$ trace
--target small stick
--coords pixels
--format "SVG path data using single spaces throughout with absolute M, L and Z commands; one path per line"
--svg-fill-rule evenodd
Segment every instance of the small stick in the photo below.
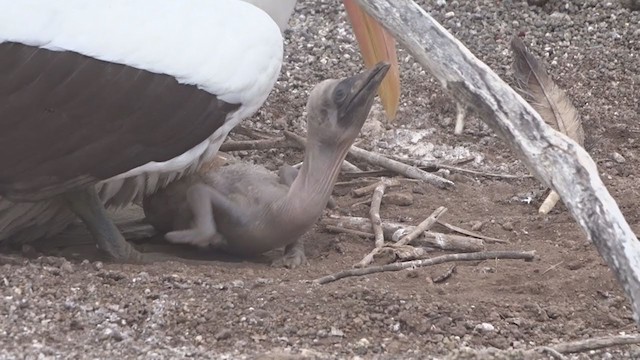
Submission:
M 436 222 L 447 210 L 447 208 L 441 206 L 434 211 L 431 215 L 424 220 L 417 226 L 408 234 L 394 244 L 394 246 L 401 246 L 409 244 L 410 242 L 414 240 L 424 232 L 430 229 Z
M 463 132 L 466 115 L 467 115 L 468 107 L 467 105 L 459 101 L 456 101 L 456 122 L 454 132 L 455 135 L 461 135 Z
M 483 235 L 479 233 L 464 229 L 439 220 L 438 219 L 438 223 L 443 226 L 452 231 L 460 233 L 469 236 L 484 240 L 488 242 L 495 243 L 511 243 L 507 240 L 503 240 Z
M 220 151 L 228 152 L 231 151 L 262 150 L 270 149 L 283 148 L 297 148 L 301 147 L 297 143 L 290 141 L 287 138 L 281 137 L 280 138 L 266 139 L 253 140 L 241 141 L 228 141 L 224 143 L 220 146 Z
M 370 200 L 361 200 L 363 201 L 359 201 L 354 203 L 350 205 L 350 207 L 354 207 L 367 204 L 370 204 Z
M 241 126 L 236 126 L 232 131 L 236 134 L 245 136 L 254 139 L 258 140 L 261 139 L 268 139 L 272 138 L 271 136 L 265 133 L 263 133 L 257 130 L 253 129 L 240 125 Z
M 422 246 L 428 245 L 427 246 L 443 250 L 465 252 L 477 252 L 482 251 L 486 248 L 483 240 L 471 237 L 462 236 L 432 232 L 424 232 L 424 239 L 418 242 Z
M 329 225 L 325 225 L 325 229 L 331 232 L 344 233 L 351 234 L 366 238 L 374 238 L 375 236 L 374 234 L 367 232 L 360 231 L 336 226 Z
M 375 248 L 381 248 L 384 244 L 384 236 L 381 224 L 380 209 L 382 199 L 387 185 L 384 179 L 382 179 L 377 186 L 376 186 L 372 196 L 370 209 L 369 214 L 371 222 L 373 232 L 375 235 Z
M 640 343 L 640 335 L 620 335 L 618 336 L 611 336 L 581 340 L 579 341 L 556 344 L 550 347 L 561 353 L 576 353 L 600 349 L 615 346 L 627 345 Z
M 397 260 L 404 261 L 409 261 L 419 259 L 423 259 L 427 257 L 429 253 L 432 249 L 421 247 L 415 247 L 407 245 L 400 247 L 386 247 L 380 250 L 380 253 L 390 252 L 394 254 Z
M 390 179 L 383 178 L 379 182 L 372 184 L 356 189 L 352 190 L 352 194 L 356 197 L 360 197 L 372 192 L 374 190 L 381 184 L 384 183 L 386 187 L 396 187 L 401 185 L 397 179 Z
M 455 273 L 456 269 L 456 265 L 453 265 L 443 274 L 435 278 L 432 278 L 432 282 L 435 283 L 441 283 L 446 281 L 447 280 Z
M 393 263 L 380 266 L 373 266 L 362 268 L 357 268 L 345 270 L 334 274 L 315 279 L 313 282 L 317 284 L 324 284 L 339 280 L 348 277 L 361 276 L 379 272 L 398 271 L 411 268 L 428 266 L 440 264 L 448 262 L 459 261 L 474 261 L 494 259 L 515 259 L 532 260 L 535 255 L 535 251 L 490 251 L 485 252 L 458 254 L 449 254 L 427 259 Z
M 287 130 L 284 130 L 283 132 L 286 138 L 294 141 L 299 144 L 303 148 L 305 148 L 307 143 L 306 139 L 303 137 Z M 341 165 L 341 171 L 345 171 L 349 174 L 356 174 L 362 172 L 358 167 L 351 163 L 344 159 Z
M 541 214 L 545 215 L 549 213 L 555 206 L 559 201 L 560 199 L 559 194 L 552 190 L 551 191 L 541 205 L 538 212 Z
M 363 171 L 358 167 L 355 165 L 351 163 L 346 160 L 343 160 L 341 167 L 341 171 L 348 173 L 359 173 Z
M 353 186 L 362 184 L 366 183 L 369 184 L 376 181 L 374 180 L 376 179 L 354 179 L 352 180 L 340 182 L 336 182 L 335 186 Z
M 429 172 L 434 172 L 438 170 L 443 169 L 465 173 L 468 173 L 474 175 L 486 177 L 491 177 L 507 179 L 518 179 L 533 178 L 533 175 L 521 175 L 503 174 L 483 172 L 475 170 L 462 168 L 455 165 L 475 160 L 475 157 L 468 157 L 464 159 L 456 161 L 452 164 L 447 164 L 431 162 L 401 158 L 396 156 L 392 158 L 398 161 L 408 163 L 422 170 Z
M 560 265 L 564 263 L 564 260 L 558 263 L 551 266 L 547 269 L 540 274 L 543 275 L 554 269 Z
M 550 347 L 546 346 L 542 346 L 537 348 L 537 351 L 542 353 L 546 353 L 554 359 L 557 360 L 566 360 L 567 358 L 559 352 L 556 350 Z
M 353 146 L 349 150 L 350 155 L 360 160 L 368 162 L 374 165 L 380 166 L 386 169 L 391 170 L 409 178 L 419 179 L 434 185 L 440 188 L 445 188 L 454 186 L 454 182 L 441 177 L 424 171 L 417 168 L 388 158 L 379 154 L 375 153 Z

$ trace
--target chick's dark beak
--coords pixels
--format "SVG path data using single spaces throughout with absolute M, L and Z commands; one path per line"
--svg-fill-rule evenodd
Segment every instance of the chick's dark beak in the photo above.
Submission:
M 351 121 L 365 120 L 373 103 L 377 91 L 390 68 L 390 64 L 385 62 L 380 62 L 372 68 L 361 73 L 342 80 L 338 88 L 348 89 L 347 94 L 347 98 L 339 109 L 338 115 L 341 120 Z

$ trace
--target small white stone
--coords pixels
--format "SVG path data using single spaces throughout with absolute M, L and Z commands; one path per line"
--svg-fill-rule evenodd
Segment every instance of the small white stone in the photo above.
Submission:
M 331 336 L 338 337 L 344 337 L 344 332 L 337 328 L 333 327 L 331 327 L 329 335 Z
M 489 323 L 482 323 L 475 326 L 474 330 L 481 332 L 491 332 L 495 331 L 495 327 L 491 324 Z
M 626 162 L 626 160 L 622 155 L 617 152 L 614 152 L 612 155 L 613 160 L 621 164 Z
M 455 16 L 455 14 L 452 10 L 451 12 L 447 12 L 445 15 L 445 18 L 451 18 Z

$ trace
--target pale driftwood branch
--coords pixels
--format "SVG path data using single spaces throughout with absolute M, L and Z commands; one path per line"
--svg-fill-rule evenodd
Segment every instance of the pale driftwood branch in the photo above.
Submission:
M 436 222 L 447 210 L 447 207 L 442 207 L 437 208 L 434 212 L 406 235 L 402 238 L 396 242 L 395 246 L 401 246 L 406 245 L 417 238 L 423 233 L 431 228 Z
M 412 243 L 413 245 L 434 248 L 449 251 L 472 252 L 482 251 L 484 248 L 484 244 L 483 240 L 473 237 L 459 236 L 434 232 L 424 232 L 421 237 L 415 239 Z M 326 226 L 331 226 L 336 229 L 352 229 L 361 232 L 369 232 L 371 228 L 371 224 L 369 219 L 360 217 L 326 217 L 321 220 L 321 223 Z M 385 238 L 392 241 L 397 241 L 402 237 L 409 233 L 416 228 L 415 226 L 391 222 L 382 222 L 382 226 Z
M 582 147 L 574 141 L 550 128 L 528 103 L 486 65 L 476 58 L 471 52 L 414 2 L 410 0 L 357 0 L 367 12 L 383 24 L 414 58 L 439 80 L 444 87 L 459 101 L 471 105 L 476 113 L 511 146 L 536 177 L 559 194 L 562 200 L 614 273 L 631 301 L 636 323 L 640 324 L 640 243 L 626 221 L 615 201 L 608 192 L 598 174 L 596 164 Z
M 385 178 L 376 183 L 352 190 L 353 196 L 360 197 L 370 193 L 376 189 L 381 183 L 385 183 L 385 187 L 395 187 L 400 186 L 400 181 L 396 179 L 387 179 Z
M 356 268 L 343 271 L 313 280 L 314 283 L 320 284 L 324 284 L 342 279 L 347 277 L 360 276 L 381 272 L 398 271 L 411 268 L 422 267 L 440 264 L 448 262 L 459 261 L 474 261 L 496 259 L 511 259 L 532 260 L 535 255 L 535 251 L 491 251 L 489 252 L 483 252 L 459 254 L 449 254 L 427 259 L 393 263 L 381 266 L 374 266 L 362 268 Z
M 469 236 L 484 240 L 491 243 L 511 243 L 507 240 L 504 240 L 487 236 L 476 232 L 459 227 L 453 225 L 439 220 L 438 223 L 443 226 L 452 231 L 460 233 Z
M 454 182 L 441 177 L 424 171 L 417 168 L 388 158 L 379 154 L 375 153 L 353 146 L 349 149 L 349 155 L 355 158 L 393 171 L 406 177 L 416 179 L 422 180 L 438 187 L 443 188 L 454 186 Z

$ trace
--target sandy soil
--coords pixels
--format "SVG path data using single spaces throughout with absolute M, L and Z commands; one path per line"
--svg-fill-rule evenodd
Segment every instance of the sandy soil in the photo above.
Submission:
M 0 267 L 0 359 L 169 358 L 297 359 L 362 358 L 384 359 L 407 358 L 469 359 L 476 358 L 523 358 L 522 350 L 563 341 L 636 332 L 627 301 L 611 273 L 562 205 L 547 216 L 539 216 L 536 210 L 546 191 L 535 179 L 505 180 L 452 172 L 447 174 L 458 186 L 450 191 L 408 182 L 394 191 L 412 195 L 413 203 L 406 207 L 383 202 L 382 219 L 416 224 L 441 205 L 449 209 L 443 220 L 459 226 L 480 228 L 482 234 L 508 240 L 510 244 L 486 245 L 493 250 L 536 250 L 538 258 L 532 262 L 505 260 L 461 264 L 447 282 L 435 284 L 430 280 L 450 268 L 445 265 L 347 279 L 321 286 L 309 284 L 309 280 L 350 267 L 372 248 L 372 242 L 353 235 L 328 234 L 319 226 L 305 236 L 310 266 L 292 270 L 269 267 L 268 257 L 248 260 L 217 257 L 204 267 L 172 263 L 139 266 L 102 263 L 80 247 L 51 250 L 25 249 Z M 475 0 L 471 1 L 420 1 L 430 13 L 500 75 L 512 83 L 509 71 L 511 59 L 507 44 L 513 34 L 520 34 L 538 57 L 542 57 L 557 83 L 565 89 L 584 118 L 588 149 L 600 167 L 602 177 L 633 229 L 640 230 L 639 193 L 640 160 L 638 156 L 640 125 L 640 13 L 622 8 L 618 2 L 550 0 L 544 7 L 529 7 L 525 1 Z M 482 122 L 472 117 L 462 137 L 453 135 L 455 106 L 431 76 L 401 50 L 403 91 L 402 106 L 396 123 L 386 125 L 377 107 L 358 145 L 394 156 L 410 155 L 415 160 L 450 161 L 472 155 L 476 160 L 463 166 L 476 170 L 525 175 L 527 170 Z M 284 127 L 300 132 L 307 93 L 322 78 L 349 75 L 360 69 L 360 59 L 343 11 L 337 0 L 300 2 L 287 35 L 286 60 L 280 81 L 266 104 L 247 126 L 277 134 Z M 247 161 L 263 163 L 272 168 L 302 160 L 297 149 L 238 153 Z M 337 186 L 335 193 L 339 206 L 335 214 L 367 216 L 368 207 L 350 195 L 351 186 Z M 640 347 L 630 346 L 574 355 L 577 359 L 640 358 Z

